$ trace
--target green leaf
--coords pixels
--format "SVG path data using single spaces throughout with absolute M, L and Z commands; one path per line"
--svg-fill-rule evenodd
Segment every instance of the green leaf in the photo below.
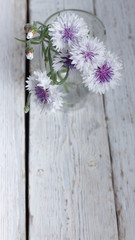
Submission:
M 42 56 L 43 58 L 44 51 L 44 47 L 43 40 L 41 44 L 42 46 Z
M 45 49 L 45 57 L 47 55 L 48 47 Z
M 44 59 L 46 62 L 46 58 L 47 50 L 49 49 L 45 48 L 44 42 L 42 40 L 42 58 L 44 54 Z
M 51 76 L 51 72 L 50 71 L 47 75 L 49 78 Z
M 46 51 L 45 46 L 43 40 L 42 42 L 42 46 L 44 54 L 46 53 Z
M 15 39 L 17 40 L 24 43 L 27 43 L 27 40 L 23 40 L 16 38 Z
M 47 43 L 49 44 L 49 41 L 44 38 L 43 40 Z
M 57 54 L 59 54 L 59 52 L 52 47 L 50 47 L 51 50 Z
M 40 44 L 42 42 L 35 42 L 31 41 L 30 43 L 36 45 Z
M 47 26 L 45 25 L 39 21 L 34 22 L 38 24 L 39 24 L 45 27 Z

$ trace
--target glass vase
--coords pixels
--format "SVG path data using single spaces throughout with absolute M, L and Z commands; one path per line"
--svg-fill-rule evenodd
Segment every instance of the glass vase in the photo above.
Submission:
M 65 93 L 64 100 L 64 104 L 62 110 L 62 111 L 66 111 L 75 110 L 82 108 L 84 106 L 84 102 L 87 101 L 87 97 L 90 93 L 87 88 L 83 85 L 82 81 L 81 74 L 77 74 L 72 77 L 73 78 L 68 77 L 66 81 L 66 88 L 65 85 L 61 85 L 60 88 L 63 93 Z M 81 10 L 75 9 L 68 9 L 66 10 L 58 11 L 47 18 L 45 22 L 45 25 L 50 24 L 54 21 L 59 14 L 63 12 L 69 12 L 74 13 L 83 18 L 84 20 L 87 24 L 90 32 L 90 36 L 96 37 L 102 41 L 106 40 L 105 39 L 106 32 L 105 27 L 101 20 L 96 16 L 89 12 Z M 42 58 L 41 49 L 40 52 L 40 67 L 43 71 L 44 65 L 44 63 Z

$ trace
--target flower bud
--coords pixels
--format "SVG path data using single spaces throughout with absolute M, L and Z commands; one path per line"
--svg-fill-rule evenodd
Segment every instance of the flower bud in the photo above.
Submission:
M 30 109 L 29 106 L 25 106 L 24 111 L 26 113 L 28 113 Z
M 24 27 L 25 33 L 28 33 L 31 27 L 31 24 L 27 23 Z
M 34 26 L 33 26 L 29 28 L 27 35 L 27 39 L 31 39 L 35 34 L 37 32 L 37 28 Z
M 32 47 L 28 47 L 30 48 L 27 48 L 25 52 L 26 52 L 26 57 L 28 60 L 32 60 L 34 56 L 34 49 Z

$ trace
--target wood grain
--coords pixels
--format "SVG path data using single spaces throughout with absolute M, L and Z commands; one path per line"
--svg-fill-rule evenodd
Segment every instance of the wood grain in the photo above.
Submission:
M 24 37 L 21 34 L 25 22 L 26 6 L 24 0 L 20 1 L 15 0 L 11 1 L 4 1 L 0 3 L 1 11 L 1 27 L 0 50 L 1 55 L 0 62 L 0 114 L 1 112 L 0 121 L 0 240 L 25 240 L 25 170 L 24 165 L 25 161 L 24 156 L 24 85 L 25 67 L 24 48 L 21 44 L 14 40 L 14 37 Z
M 44 116 L 37 111 L 34 103 L 31 103 L 30 121 L 30 177 L 29 185 L 30 227 L 30 240 L 69 240 L 73 239 L 78 240 L 98 240 L 102 239 L 107 240 L 118 240 L 117 225 L 114 200 L 114 195 L 112 185 L 112 178 L 110 158 L 107 135 L 102 98 L 93 94 L 89 98 L 85 104 L 84 108 L 75 112 L 65 113 L 59 112 L 54 115 Z M 30 0 L 30 6 L 31 20 L 37 20 L 44 21 L 44 19 L 57 10 L 65 8 L 79 8 L 93 11 L 93 5 L 92 1 L 88 1 L 82 2 L 81 0 L 75 1 L 40 1 Z M 31 70 L 39 67 L 38 61 L 32 61 Z
M 134 22 L 135 10 L 135 1 L 129 0 L 110 1 L 106 0 L 104 1 L 98 0 L 95 5 L 98 16 L 103 19 L 107 29 L 107 46 L 120 55 L 124 66 L 123 77 L 119 88 L 105 95 L 105 104 L 109 137 L 112 156 L 113 173 L 117 212 L 118 218 L 119 240 L 130 240 L 135 238 L 135 168 L 135 93 L 135 80 L 134 82 L 135 74 L 135 26 Z

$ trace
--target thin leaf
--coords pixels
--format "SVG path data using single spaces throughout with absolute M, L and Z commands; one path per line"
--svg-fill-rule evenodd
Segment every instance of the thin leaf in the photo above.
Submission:
M 45 50 L 45 46 L 43 40 L 42 43 L 42 56 L 43 58 L 43 54 L 46 61 L 46 57 L 47 47 Z
M 45 49 L 45 55 L 47 55 L 48 47 Z
M 36 45 L 40 44 L 42 42 L 35 42 L 31 41 L 30 43 Z
M 47 26 L 42 23 L 38 21 L 36 21 L 36 23 L 41 25 L 45 27 Z
M 42 58 L 44 53 L 43 48 L 43 42 L 41 42 L 42 50 Z
M 24 43 L 27 43 L 27 40 L 23 40 L 16 38 L 15 39 L 17 40 Z
M 59 52 L 53 48 L 51 47 L 50 47 L 52 51 L 56 53 L 57 54 L 59 54 Z
M 56 73 L 52 70 L 51 72 L 51 76 L 50 77 L 52 81 L 52 84 L 57 84 L 57 77 Z
M 47 75 L 49 78 L 51 76 L 51 72 L 50 71 Z
M 37 45 L 41 43 L 42 42 L 29 42 L 32 44 Z

